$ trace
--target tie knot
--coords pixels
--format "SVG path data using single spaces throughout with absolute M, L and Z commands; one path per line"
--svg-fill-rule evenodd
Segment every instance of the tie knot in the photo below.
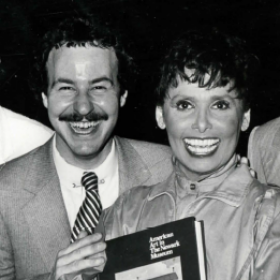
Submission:
M 98 191 L 98 179 L 97 175 L 93 172 L 84 172 L 84 174 L 81 180 L 82 185 L 85 187 L 86 191 L 95 190 L 93 191 Z

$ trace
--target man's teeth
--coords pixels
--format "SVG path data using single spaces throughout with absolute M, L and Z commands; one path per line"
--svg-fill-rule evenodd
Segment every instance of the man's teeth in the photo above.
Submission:
M 191 148 L 214 148 L 210 146 L 214 146 L 215 149 L 216 144 L 220 143 L 219 142 L 219 139 L 187 139 L 187 138 L 183 141 Z
M 83 129 L 87 129 L 94 126 L 97 123 L 95 122 L 71 122 L 71 126 L 74 128 Z

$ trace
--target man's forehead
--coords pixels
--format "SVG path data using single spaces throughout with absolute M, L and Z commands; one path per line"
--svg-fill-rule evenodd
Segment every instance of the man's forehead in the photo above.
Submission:
M 64 45 L 58 47 L 53 47 L 49 54 L 47 61 L 46 66 L 50 65 L 54 65 L 62 61 L 67 63 L 89 61 L 87 62 L 95 61 L 96 63 L 101 62 L 105 63 L 106 62 L 112 65 L 117 64 L 117 59 L 114 48 L 110 47 L 111 48 L 104 48 L 93 46 L 87 44 L 84 46 L 72 46 L 68 47 L 65 43 Z

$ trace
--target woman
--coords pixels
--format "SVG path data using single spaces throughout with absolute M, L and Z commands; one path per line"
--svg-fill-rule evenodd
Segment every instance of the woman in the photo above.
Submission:
M 156 108 L 156 117 L 159 127 L 167 130 L 169 142 L 174 155 L 174 172 L 166 181 L 151 187 L 139 187 L 131 190 L 120 197 L 113 208 L 106 215 L 106 238 L 109 239 L 172 221 L 192 216 L 204 221 L 208 278 L 213 280 L 252 279 L 280 279 L 280 203 L 278 190 L 263 185 L 251 176 L 249 170 L 243 166 L 237 168 L 237 156 L 235 152 L 240 132 L 248 128 L 250 120 L 249 99 L 251 66 L 255 59 L 247 52 L 243 42 L 239 39 L 227 36 L 214 31 L 206 34 L 192 32 L 185 35 L 174 43 L 164 61 L 158 91 L 158 104 Z

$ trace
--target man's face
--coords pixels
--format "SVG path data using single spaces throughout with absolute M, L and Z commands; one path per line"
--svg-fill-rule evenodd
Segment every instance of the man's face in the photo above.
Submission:
M 69 47 L 63 46 L 58 49 L 53 49 L 50 53 L 46 65 L 48 76 L 48 88 L 46 96 L 43 92 L 43 101 L 45 106 L 48 110 L 49 119 L 57 134 L 57 148 L 63 158 L 72 165 L 88 165 L 92 168 L 99 165 L 106 157 L 109 152 L 111 136 L 113 130 L 117 122 L 119 107 L 125 105 L 126 93 L 120 98 L 120 90 L 117 78 L 118 70 L 118 62 L 115 53 L 113 49 L 103 49 L 96 47 L 89 46 L 83 47 Z

